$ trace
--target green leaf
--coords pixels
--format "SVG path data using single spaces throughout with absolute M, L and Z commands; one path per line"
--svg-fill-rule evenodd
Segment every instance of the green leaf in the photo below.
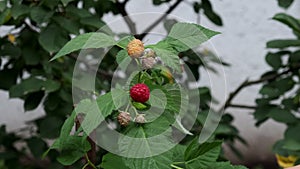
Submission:
M 24 57 L 22 57 L 24 60 L 27 66 L 28 65 L 36 65 L 40 62 L 41 58 L 41 57 L 38 53 L 37 55 L 36 49 L 35 49 L 31 47 L 26 47 L 22 49 L 22 56 Z
M 63 48 L 49 61 L 52 61 L 65 55 L 80 49 L 96 48 L 100 48 L 109 47 L 115 45 L 116 43 L 113 37 L 107 35 L 103 33 L 85 33 L 87 34 L 82 34 L 76 37 L 63 46 Z
M 124 50 L 120 50 L 117 55 L 116 57 L 116 61 L 118 64 L 120 69 L 125 71 L 128 66 L 132 60 L 129 55 L 128 56 L 127 50 L 123 49 Z
M 278 0 L 278 5 L 283 8 L 286 8 L 286 10 L 289 6 L 290 8 L 290 6 L 293 2 L 295 0 Z
M 27 96 L 24 103 L 24 107 L 25 111 L 33 110 L 38 107 L 38 106 L 41 102 L 43 97 L 44 97 L 44 92 L 34 92 L 36 93 L 29 94 L 28 98 Z
M 68 5 L 65 10 L 66 10 L 66 15 L 69 17 L 77 17 L 79 19 L 87 17 L 91 17 L 92 15 L 87 9 L 81 8 L 77 8 L 76 6 L 72 5 Z
M 160 116 L 160 117 L 150 123 L 145 124 L 140 126 L 133 126 L 127 129 L 124 136 L 120 137 L 118 142 L 120 151 L 124 156 L 128 157 L 124 162 L 129 168 L 134 169 L 138 169 L 142 168 L 149 169 L 161 169 L 170 168 L 170 165 L 172 157 L 172 151 L 167 151 L 166 153 L 156 156 L 156 155 L 161 153 L 163 149 L 162 148 L 166 149 L 170 149 L 175 146 L 171 140 L 172 131 L 171 130 L 169 121 L 164 116 Z M 138 158 L 132 158 L 134 157 L 140 157 Z M 144 156 L 146 158 L 140 158 Z
M 60 16 L 54 16 L 56 17 L 52 17 L 52 18 L 61 28 L 66 30 L 67 31 L 72 34 L 78 35 L 79 33 L 80 25 L 74 20 L 68 19 L 64 17 Z
M 6 9 L 7 5 L 7 0 L 1 0 L 0 3 L 0 12 L 2 12 Z
M 61 84 L 59 82 L 52 80 L 48 79 L 44 81 L 42 85 L 42 88 L 41 89 L 49 93 L 56 91 L 60 88 Z
M 63 124 L 63 120 L 61 118 L 53 116 L 47 116 L 47 118 L 45 118 L 38 120 L 37 125 L 39 129 L 39 133 L 42 138 L 51 138 L 49 139 L 57 138 L 59 136 L 59 132 Z
M 10 98 L 19 97 L 20 97 L 27 94 L 41 90 L 43 82 L 44 82 L 43 80 L 34 78 L 35 77 L 32 77 L 25 80 L 24 80 L 20 83 L 11 87 L 9 92 Z
M 201 26 L 196 24 L 186 23 L 176 23 L 172 28 L 169 34 L 168 35 L 169 40 L 168 38 L 166 41 L 175 47 L 179 46 L 179 52 L 184 51 L 188 49 L 191 49 L 198 46 L 202 43 L 208 40 L 212 37 L 221 33 L 213 31 Z
M 30 78 L 24 80 L 20 83 L 15 85 L 10 88 L 10 98 L 19 97 L 26 95 L 30 93 L 35 92 L 42 90 L 48 92 L 52 92 L 58 90 L 60 86 L 60 83 L 57 82 L 52 80 L 46 80 L 38 79 L 34 77 L 30 77 Z
M 30 12 L 30 8 L 28 6 L 21 4 L 17 4 L 19 5 L 13 5 L 11 10 L 11 14 L 14 19 L 16 19 L 21 16 L 29 13 Z
M 135 39 L 134 36 L 133 36 L 129 35 L 131 36 L 126 36 L 121 38 L 117 43 L 117 46 L 121 47 L 122 49 L 126 49 L 129 42 Z
M 287 110 L 275 107 L 273 108 L 269 111 L 268 116 L 276 121 L 284 123 L 296 123 L 297 121 L 296 117 L 289 111 Z
M 175 25 L 178 21 L 174 19 L 165 19 L 164 22 L 164 27 L 168 33 L 169 33 L 172 28 L 174 25 L 174 23 Z
M 40 6 L 35 6 L 37 7 L 33 7 L 30 12 L 30 16 L 32 20 L 39 24 L 46 22 L 48 22 L 50 18 L 51 18 L 54 13 L 54 11 L 48 11 L 42 7 Z
M 247 169 L 246 167 L 242 166 L 234 166 L 229 163 L 231 162 L 216 162 L 218 163 L 213 163 L 213 164 L 206 168 L 204 169 Z
M 209 0 L 204 0 L 200 1 L 202 2 L 201 6 L 204 10 L 204 13 L 208 18 L 210 20 L 215 24 L 219 26 L 222 26 L 223 25 L 222 21 L 220 17 L 217 13 L 215 13 Z
M 50 8 L 52 10 L 53 10 L 57 7 L 60 2 L 60 0 L 42 0 L 42 2 L 41 3 L 46 6 Z
M 177 114 L 183 115 L 187 112 L 189 100 L 188 96 L 186 92 L 180 85 L 176 84 L 166 84 L 168 85 L 164 85 L 163 87 L 166 91 L 167 102 L 166 109 L 171 111 L 172 113 Z
M 3 13 L 2 11 L 0 14 L 0 25 L 3 25 L 4 24 L 11 19 L 11 12 L 9 8 L 6 8 Z
M 204 168 L 208 167 L 215 163 L 218 157 L 221 150 L 221 146 L 222 142 L 216 141 L 217 142 L 208 143 L 204 143 L 200 145 L 199 146 L 198 139 L 194 139 L 194 140 L 188 147 L 185 152 L 185 165 L 187 169 Z
M 13 69 L 4 69 L 0 71 L 0 77 L 1 81 L 0 85 L 0 89 L 8 90 L 16 83 L 18 75 L 17 70 Z
M 73 1 L 75 0 L 61 0 L 61 1 L 65 7 L 66 6 L 69 5 L 67 4 Z
M 33 137 L 32 137 L 26 140 L 28 146 L 31 152 L 34 156 L 34 157 L 38 158 L 38 159 L 42 157 L 43 152 L 47 149 L 47 145 L 42 139 L 35 136 Z
M 269 52 L 266 56 L 266 62 L 276 70 L 280 68 L 282 64 L 282 61 L 281 56 L 283 56 L 279 53 L 271 53 Z
M 155 156 L 143 158 L 126 158 L 125 161 L 126 166 L 127 166 L 131 169 L 170 169 L 170 165 L 172 162 L 172 155 L 173 155 L 171 151 L 168 151 L 164 153 L 156 156 Z
M 77 114 L 81 113 L 86 115 L 85 116 L 83 122 L 82 122 L 80 127 L 83 129 L 86 134 L 90 134 L 104 119 L 112 113 L 112 111 L 121 107 L 128 103 L 128 95 L 124 90 L 118 89 L 114 89 L 110 92 L 105 94 L 98 97 L 96 101 L 92 101 L 87 99 L 83 100 L 76 106 L 75 110 L 76 114 Z
M 100 164 L 101 168 L 108 169 L 118 169 L 116 168 L 125 169 L 131 169 L 129 168 L 125 165 L 123 161 L 124 159 L 121 157 L 111 153 L 107 153 L 107 154 L 103 156 L 101 166 Z
M 83 136 L 69 136 L 67 142 L 63 145 L 61 153 L 57 159 L 60 163 L 66 166 L 74 163 L 85 155 L 90 149 L 90 144 L 87 140 L 87 136 L 85 135 Z
M 259 93 L 260 93 L 264 96 L 266 96 L 271 99 L 274 99 L 279 97 L 286 92 L 292 89 L 293 88 L 295 83 L 291 77 L 287 77 L 285 78 L 276 80 L 276 81 L 269 82 L 269 83 L 264 85 L 260 90 Z
M 300 46 L 300 40 L 288 39 L 284 40 L 274 40 L 267 42 L 267 48 L 281 48 L 279 49 L 290 47 L 295 47 Z
M 92 16 L 93 17 L 87 17 L 80 19 L 80 23 L 86 25 L 94 27 L 99 29 L 100 28 L 103 26 L 105 26 L 105 24 L 100 18 Z
M 68 35 L 57 26 L 55 24 L 51 24 L 45 29 L 41 32 L 38 41 L 39 39 L 39 42 L 44 49 L 50 53 L 56 52 L 66 43 L 67 43 L 69 37 L 68 36 Z
M 300 21 L 297 20 L 297 19 L 290 15 L 283 13 L 279 13 L 275 15 L 272 19 L 276 20 L 288 26 L 294 30 L 295 31 L 299 33 L 300 33 Z M 291 1 L 289 0 L 281 0 L 284 1 Z
M 2 45 L 1 54 L 3 56 L 9 56 L 15 59 L 18 59 L 22 54 L 22 50 L 18 47 L 17 46 L 12 44 L 13 43 L 7 43 Z
M 172 51 L 173 50 L 169 44 L 162 42 L 161 42 L 149 47 L 150 48 L 152 48 L 156 53 L 158 57 L 160 57 L 164 64 L 168 66 L 177 72 L 182 72 L 180 63 L 179 58 L 176 52 Z

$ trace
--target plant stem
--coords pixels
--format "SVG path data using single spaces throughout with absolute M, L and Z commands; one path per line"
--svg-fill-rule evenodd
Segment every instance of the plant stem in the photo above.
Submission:
M 183 168 L 179 167 L 173 164 L 171 164 L 171 168 L 172 167 L 176 169 L 185 169 Z
M 87 164 L 93 168 L 93 169 L 97 169 L 97 168 L 90 160 L 87 153 L 86 155 L 85 153 L 85 157 L 87 161 Z
M 83 169 L 85 169 L 89 164 L 90 163 L 86 163 L 82 168 Z
M 272 74 L 267 76 L 261 77 L 262 78 L 256 80 L 250 81 L 247 79 L 237 87 L 234 91 L 229 94 L 229 96 L 222 107 L 220 108 L 219 112 L 223 112 L 226 108 L 231 107 L 238 107 L 231 103 L 232 101 L 238 94 L 241 90 L 249 86 L 250 86 L 262 83 L 267 81 L 271 81 L 281 77 L 282 76 L 288 74 L 294 70 L 296 70 L 300 68 L 300 64 L 292 68 L 290 68 L 280 73 L 276 74 Z M 248 105 L 247 108 L 253 108 L 255 107 L 249 106 Z M 240 108 L 246 108 L 246 107 L 247 106 L 243 106 Z
M 127 4 L 128 0 L 126 0 L 122 3 L 118 1 L 116 1 L 116 6 L 118 9 L 121 15 L 123 16 L 124 20 L 126 23 L 130 31 L 130 33 L 134 34 L 134 36 L 137 32 L 135 24 L 131 18 L 129 17 L 127 12 L 125 8 L 126 4 Z
M 137 38 L 142 40 L 148 33 L 158 25 L 161 21 L 165 19 L 168 15 L 169 14 L 182 2 L 184 1 L 182 0 L 177 0 L 173 5 L 169 7 L 169 8 L 162 16 L 152 23 L 149 27 L 144 30 L 142 34 L 138 35 Z

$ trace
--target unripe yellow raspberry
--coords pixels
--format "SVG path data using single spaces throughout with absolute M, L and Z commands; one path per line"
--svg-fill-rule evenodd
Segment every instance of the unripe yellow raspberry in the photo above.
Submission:
M 131 58 L 138 58 L 142 56 L 144 51 L 144 46 L 143 42 L 138 39 L 133 39 L 135 40 L 130 41 L 127 46 L 127 50 L 128 54 Z

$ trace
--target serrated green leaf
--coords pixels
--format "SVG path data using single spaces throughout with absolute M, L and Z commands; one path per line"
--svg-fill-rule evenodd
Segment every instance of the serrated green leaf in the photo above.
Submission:
M 56 25 L 55 24 L 51 24 L 45 29 L 41 32 L 38 41 L 39 39 L 39 42 L 44 49 L 50 53 L 57 52 L 64 44 L 68 42 L 69 36 Z
M 125 49 L 126 49 L 129 42 L 135 39 L 134 36 L 124 36 L 126 37 L 122 37 L 119 41 L 118 39 L 117 45 L 122 48 Z
M 208 40 L 212 37 L 221 33 L 213 31 L 201 26 L 196 24 L 186 23 L 176 23 L 172 28 L 169 34 L 168 35 L 169 40 L 166 41 L 175 47 L 179 46 L 179 52 L 184 51 L 188 49 L 191 49 L 198 46 L 202 43 Z
M 107 154 L 103 156 L 101 166 L 100 164 L 101 168 L 108 169 L 118 169 L 116 168 L 125 169 L 131 169 L 129 168 L 125 165 L 122 157 L 116 155 L 111 153 L 107 153 Z
M 229 163 L 231 162 L 217 162 L 212 164 L 208 167 L 204 169 L 247 169 L 247 167 L 241 166 L 234 166 Z
M 126 164 L 129 168 L 133 167 L 137 169 L 142 168 L 154 168 L 161 169 L 158 167 L 164 168 L 169 165 L 172 157 L 172 154 L 165 156 L 161 158 L 160 157 L 154 158 L 151 157 L 161 153 L 164 149 L 168 150 L 175 146 L 172 142 L 171 137 L 171 131 L 170 124 L 167 118 L 163 116 L 161 116 L 150 123 L 147 123 L 143 125 L 129 128 L 125 131 L 125 135 L 120 137 L 118 142 L 119 146 L 119 150 L 122 156 L 126 156 Z M 135 158 L 137 157 L 149 157 L 144 159 L 129 159 L 131 158 Z M 135 151 L 138 149 L 140 151 Z
M 69 136 L 67 139 L 67 140 L 62 146 L 61 152 L 57 159 L 60 163 L 67 166 L 68 165 L 70 165 L 74 163 L 85 155 L 87 151 L 89 151 L 91 147 L 90 148 L 90 144 L 87 140 L 87 136 L 85 135 L 83 136 Z
M 103 33 L 85 33 L 87 34 L 82 34 L 76 37 L 63 46 L 63 48 L 49 61 L 52 61 L 65 55 L 80 49 L 96 48 L 100 48 L 109 47 L 115 45 L 116 43 L 113 37 L 107 35 Z
M 118 63 L 119 67 L 121 70 L 125 71 L 128 66 L 132 60 L 129 55 L 128 56 L 127 50 L 123 49 L 124 50 L 120 50 L 116 56 L 116 62 Z
M 222 142 L 203 143 L 204 144 L 199 145 L 198 140 L 199 139 L 195 139 L 188 147 L 185 152 L 185 165 L 187 169 L 204 168 L 206 168 L 210 166 L 215 163 L 218 157 L 221 150 L 221 146 Z
M 161 58 L 161 59 L 165 65 L 170 67 L 172 69 L 177 72 L 182 72 L 180 62 L 178 55 L 174 52 L 172 48 L 165 46 L 169 44 L 163 43 L 159 43 L 150 47 L 156 52 L 157 56 Z
M 279 49 L 290 47 L 295 47 L 300 46 L 300 40 L 288 39 L 284 40 L 274 40 L 267 42 L 267 48 L 281 48 Z
M 114 109 L 117 109 L 123 106 L 128 103 L 128 95 L 124 90 L 118 89 L 114 89 L 110 92 L 105 94 L 98 97 L 96 101 L 92 101 L 87 99 L 81 101 L 75 108 L 76 114 L 80 113 L 85 114 L 84 120 L 82 122 L 80 127 L 83 129 L 86 134 L 90 134 L 107 116 L 111 114 Z

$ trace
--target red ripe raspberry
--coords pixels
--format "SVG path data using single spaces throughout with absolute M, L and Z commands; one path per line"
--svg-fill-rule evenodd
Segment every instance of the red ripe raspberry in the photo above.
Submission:
M 140 83 L 135 85 L 130 89 L 130 95 L 131 97 L 134 101 L 143 103 L 149 100 L 150 94 L 150 90 L 147 85 L 143 84 L 144 83 Z

